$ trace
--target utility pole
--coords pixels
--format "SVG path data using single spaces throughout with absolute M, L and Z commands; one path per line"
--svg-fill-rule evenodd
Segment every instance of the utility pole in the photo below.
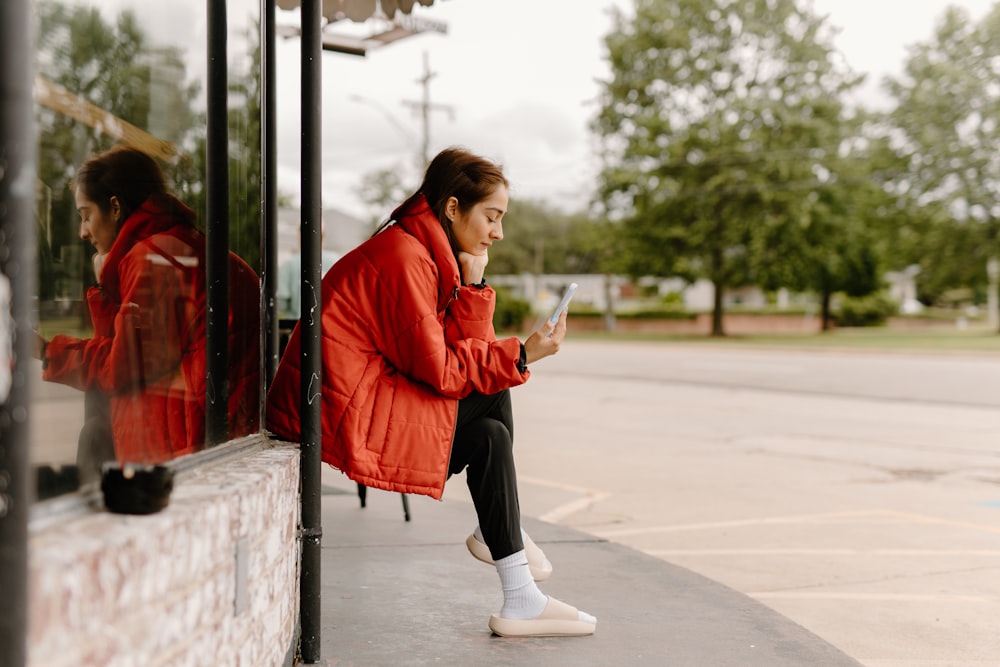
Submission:
M 423 96 L 421 102 L 404 100 L 403 103 L 419 112 L 422 119 L 422 148 L 421 157 L 424 168 L 430 161 L 429 151 L 430 135 L 430 112 L 436 110 L 448 111 L 450 119 L 454 120 L 454 110 L 450 105 L 434 104 L 430 103 L 430 81 L 437 74 L 430 71 L 428 55 L 426 50 L 423 55 L 424 67 L 424 73 L 422 77 L 416 80 L 422 87 Z

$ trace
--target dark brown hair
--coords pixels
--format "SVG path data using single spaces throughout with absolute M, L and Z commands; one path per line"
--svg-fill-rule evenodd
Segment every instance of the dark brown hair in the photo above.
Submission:
M 488 160 L 459 147 L 451 147 L 440 152 L 428 166 L 419 192 L 425 196 L 432 210 L 441 222 L 446 220 L 445 207 L 449 198 L 453 196 L 457 199 L 459 208 L 463 212 L 490 196 L 500 184 L 509 188 L 509 184 L 500 166 Z
M 409 197 L 396 211 L 402 211 L 413 199 L 422 194 L 445 231 L 453 248 L 457 252 L 457 244 L 445 212 L 447 202 L 450 197 L 455 197 L 458 202 L 459 209 L 464 212 L 487 198 L 500 186 L 509 187 L 509 183 L 500 165 L 460 147 L 450 147 L 437 154 L 427 167 L 423 181 L 418 191 Z M 390 220 L 379 231 L 388 224 Z
M 87 159 L 78 169 L 74 181 L 75 185 L 87 199 L 92 200 L 105 214 L 111 210 L 111 197 L 117 197 L 121 210 L 119 225 L 133 213 L 152 195 L 162 196 L 167 194 L 165 179 L 160 167 L 150 156 L 135 148 L 121 145 Z

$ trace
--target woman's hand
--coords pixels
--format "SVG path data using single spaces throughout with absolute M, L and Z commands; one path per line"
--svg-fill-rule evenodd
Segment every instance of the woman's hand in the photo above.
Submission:
M 567 313 L 563 310 L 554 326 L 547 318 L 544 325 L 529 336 L 524 342 L 526 363 L 529 364 L 558 352 L 562 341 L 565 336 L 567 327 L 566 325 Z
M 464 284 L 469 285 L 480 284 L 483 279 L 486 267 L 488 263 L 488 253 L 485 252 L 481 255 L 474 255 L 461 250 L 458 254 L 458 259 L 462 273 L 462 277 Z

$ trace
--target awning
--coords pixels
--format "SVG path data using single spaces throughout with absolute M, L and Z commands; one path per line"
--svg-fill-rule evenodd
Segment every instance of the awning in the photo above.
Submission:
M 363 22 L 374 16 L 393 21 L 398 13 L 409 15 L 416 4 L 427 6 L 432 6 L 435 0 L 322 0 L 322 14 L 330 22 L 347 19 L 356 22 Z M 289 10 L 301 7 L 301 0 L 276 0 L 277 6 L 282 9 Z
M 407 37 L 426 32 L 447 33 L 447 24 L 410 14 L 415 5 L 432 6 L 435 0 L 322 0 L 322 13 L 327 23 L 322 32 L 322 46 L 323 50 L 363 56 L 371 49 L 378 48 Z M 358 30 L 333 32 L 328 28 L 341 20 L 359 24 L 367 23 L 362 34 Z M 278 25 L 275 32 L 282 37 L 294 37 L 300 34 L 299 26 Z M 281 9 L 290 10 L 300 8 L 303 0 L 276 0 L 276 5 Z

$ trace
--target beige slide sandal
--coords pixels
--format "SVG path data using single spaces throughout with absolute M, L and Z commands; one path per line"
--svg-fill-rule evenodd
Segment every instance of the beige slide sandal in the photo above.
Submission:
M 525 533 L 524 546 L 532 578 L 537 582 L 547 580 L 554 569 L 542 550 Z M 491 565 L 495 564 L 487 545 L 477 539 L 474 533 L 469 535 L 466 541 L 466 545 L 469 551 L 474 557 L 483 562 Z
M 489 626 L 493 633 L 505 637 L 539 637 L 562 636 L 582 636 L 591 635 L 595 632 L 596 624 L 580 619 L 580 612 L 574 607 L 549 596 L 547 605 L 543 612 L 536 619 L 520 620 L 503 618 L 496 614 L 490 615 Z

